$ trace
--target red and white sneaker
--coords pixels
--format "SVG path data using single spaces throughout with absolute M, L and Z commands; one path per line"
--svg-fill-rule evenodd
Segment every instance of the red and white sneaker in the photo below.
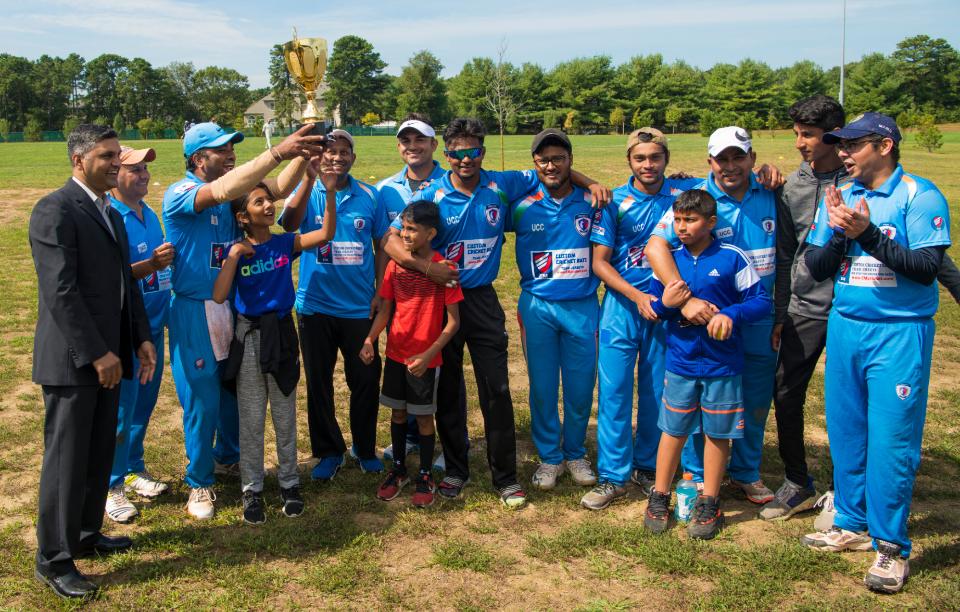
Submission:
M 417 478 L 415 491 L 412 497 L 412 504 L 416 507 L 421 508 L 425 508 L 430 506 L 434 503 L 436 488 L 431 474 L 427 472 L 421 472 Z
M 411 481 L 405 472 L 401 472 L 395 468 L 390 470 L 387 476 L 378 489 L 377 493 L 377 497 L 384 501 L 389 501 L 395 499 L 406 485 Z

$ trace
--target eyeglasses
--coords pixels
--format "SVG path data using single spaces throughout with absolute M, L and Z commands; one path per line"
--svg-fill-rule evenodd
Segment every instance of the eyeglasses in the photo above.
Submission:
M 882 142 L 883 138 L 869 136 L 851 140 L 843 140 L 837 143 L 837 150 L 849 154 L 857 152 L 867 143 L 878 143 Z
M 481 156 L 484 151 L 484 147 L 477 147 L 475 148 L 471 148 L 452 150 L 447 149 L 443 153 L 448 157 L 463 161 L 466 158 L 475 159 Z
M 546 169 L 551 163 L 556 167 L 561 166 L 569 161 L 569 157 L 565 155 L 558 155 L 558 156 L 539 158 L 535 158 L 534 161 L 535 165 L 541 168 Z

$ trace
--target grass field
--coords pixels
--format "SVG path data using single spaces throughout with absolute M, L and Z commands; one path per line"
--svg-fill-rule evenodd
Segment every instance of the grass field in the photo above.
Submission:
M 924 448 L 910 524 L 915 543 L 911 578 L 902 594 L 884 598 L 865 591 L 860 580 L 873 559 L 872 553 L 816 554 L 799 545 L 798 537 L 812 528 L 811 514 L 777 525 L 757 520 L 755 507 L 723 490 L 729 527 L 711 544 L 689 541 L 682 527 L 657 538 L 642 531 L 644 502 L 631 484 L 630 500 L 597 514 L 577 507 L 583 491 L 566 480 L 553 493 L 532 493 L 530 506 L 519 512 L 503 511 L 490 487 L 475 386 L 468 374 L 472 483 L 463 499 L 416 511 L 403 498 L 385 505 L 374 497 L 379 478 L 348 465 L 331 485 L 310 483 L 304 388 L 300 387 L 300 452 L 308 510 L 299 519 L 287 519 L 278 511 L 276 481 L 267 480 L 268 521 L 257 529 L 241 524 L 238 481 L 217 484 L 217 518 L 206 522 L 191 521 L 182 509 L 186 499 L 181 414 L 167 366 L 159 402 L 146 440 L 147 466 L 172 484 L 172 492 L 152 503 L 138 502 L 142 514 L 132 526 L 104 525 L 108 533 L 134 536 L 137 548 L 116 558 L 80 561 L 80 568 L 106 587 L 92 607 L 106 609 L 241 609 L 258 608 L 401 609 L 577 609 L 581 610 L 672 609 L 864 609 L 909 607 L 936 610 L 960 609 L 960 384 L 960 308 L 942 290 Z M 14 609 L 67 607 L 33 579 L 34 522 L 42 440 L 43 409 L 39 389 L 29 381 L 36 308 L 36 281 L 27 241 L 27 219 L 36 199 L 62 184 L 69 174 L 64 143 L 0 144 L 0 256 L 5 265 L 0 277 L 0 607 Z M 510 236 L 496 286 L 507 314 L 512 388 L 517 413 L 520 474 L 526 484 L 537 465 L 531 438 L 526 379 L 515 316 L 519 285 Z M 903 160 L 906 169 L 934 180 L 952 203 L 954 237 L 960 227 L 960 131 L 949 130 L 942 150 L 926 154 L 906 139 Z M 576 168 L 614 187 L 627 178 L 622 136 L 574 137 Z M 392 137 L 359 137 L 354 176 L 371 183 L 396 172 L 400 164 Z M 823 416 L 822 377 L 816 376 L 809 395 L 807 436 L 810 465 L 819 484 L 829 481 L 830 467 Z M 157 210 L 164 188 L 183 174 L 179 141 L 145 142 L 158 150 L 149 202 Z M 754 139 L 759 158 L 789 172 L 799 164 L 789 133 L 762 133 Z M 704 175 L 706 141 L 697 135 L 673 136 L 671 169 Z M 783 480 L 772 414 L 764 448 L 763 478 L 774 488 Z M 506 138 L 507 168 L 529 167 L 529 136 Z M 263 149 L 263 140 L 249 139 L 237 147 L 241 162 Z M 338 369 L 337 401 L 345 428 L 346 387 Z M 499 142 L 490 138 L 487 167 L 499 166 Z M 388 417 L 379 418 L 379 446 L 389 443 Z M 595 458 L 595 424 L 592 420 L 588 438 L 589 455 Z M 272 436 L 265 457 L 273 462 Z

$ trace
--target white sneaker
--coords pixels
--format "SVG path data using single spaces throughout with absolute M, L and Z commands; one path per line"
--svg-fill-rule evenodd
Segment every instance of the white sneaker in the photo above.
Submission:
M 125 479 L 126 488 L 141 496 L 150 498 L 158 496 L 164 493 L 168 490 L 168 485 L 156 479 L 146 470 L 141 472 L 128 474 Z
M 564 471 L 564 463 L 558 464 L 541 463 L 532 478 L 532 482 L 535 487 L 541 490 L 552 490 L 556 485 L 557 479 Z
M 208 487 L 201 487 L 192 489 L 186 506 L 187 512 L 197 519 L 202 520 L 209 519 L 213 517 L 215 513 L 214 501 L 216 500 L 216 496 L 212 488 Z
M 419 445 L 407 440 L 405 444 L 406 456 L 409 457 L 415 454 L 419 451 Z M 385 461 L 392 462 L 394 458 L 393 453 L 393 448 L 392 444 L 383 449 L 382 454 Z M 353 450 L 351 446 L 350 452 L 353 456 Z
M 127 498 L 124 492 L 123 485 L 119 485 L 109 490 L 105 506 L 105 514 L 112 520 L 119 523 L 126 523 L 130 521 L 138 515 L 138 509 Z
M 814 524 L 815 530 L 825 532 L 833 526 L 836 513 L 834 505 L 834 490 L 829 490 L 821 496 L 814 505 L 814 508 L 821 508 L 820 512 L 816 518 Z
M 896 545 L 878 541 L 878 547 L 874 563 L 865 576 L 864 583 L 870 590 L 891 594 L 901 590 L 909 574 L 909 560 L 900 556 L 900 547 Z
M 240 470 L 239 463 L 225 464 L 218 463 L 215 459 L 214 464 L 214 475 L 221 476 L 239 478 L 240 476 Z
M 596 484 L 597 480 L 596 474 L 592 469 L 589 461 L 585 458 L 581 458 L 575 460 L 567 461 L 567 468 L 570 472 L 572 478 L 577 485 L 584 486 L 592 486 Z
M 444 453 L 443 453 L 442 448 L 440 452 L 433 462 L 433 469 L 439 472 L 445 472 L 446 470 Z
M 867 532 L 854 532 L 834 526 L 827 531 L 808 534 L 801 538 L 801 542 L 814 550 L 834 552 L 851 551 L 867 551 L 873 549 L 873 540 Z

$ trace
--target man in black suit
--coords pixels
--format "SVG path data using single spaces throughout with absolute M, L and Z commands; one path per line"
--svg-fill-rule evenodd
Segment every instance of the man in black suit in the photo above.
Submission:
M 72 178 L 61 188 L 38 201 L 29 223 L 29 238 L 38 279 L 38 316 L 34 347 L 33 382 L 42 385 L 45 407 L 44 452 L 39 491 L 36 576 L 62 597 L 82 597 L 94 594 L 98 588 L 77 570 L 74 559 L 124 550 L 132 545 L 130 538 L 105 536 L 100 532 L 115 443 L 120 378 L 132 376 L 134 349 L 140 361 L 139 379 L 150 380 L 156 365 L 156 354 L 138 283 L 132 278 L 124 223 L 104 195 L 117 184 L 121 148 L 114 130 L 100 126 L 81 125 L 69 135 L 67 147 L 72 166 Z

